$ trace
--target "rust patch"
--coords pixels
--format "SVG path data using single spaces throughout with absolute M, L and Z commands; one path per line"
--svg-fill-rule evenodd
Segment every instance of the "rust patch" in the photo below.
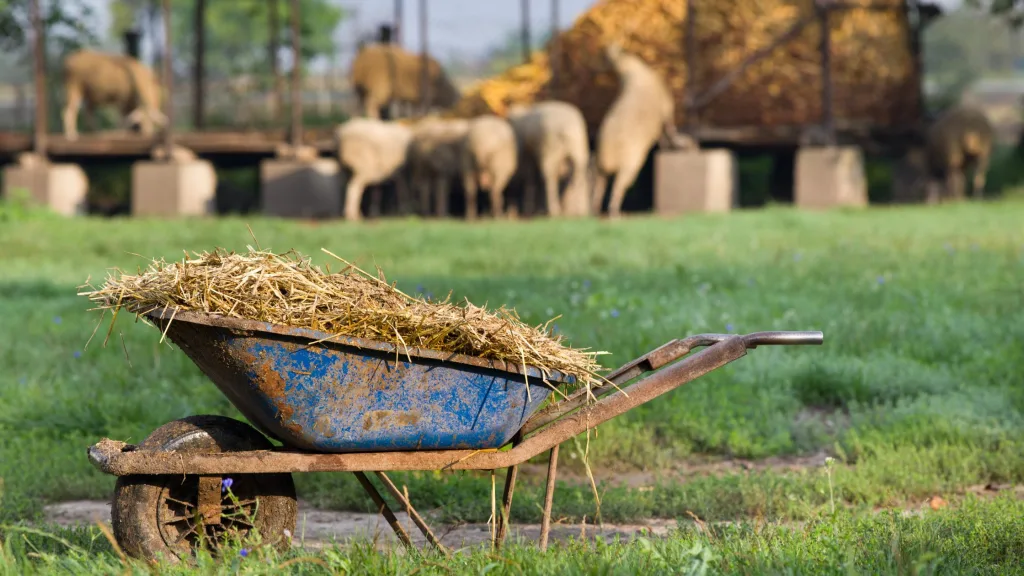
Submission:
M 368 412 L 364 418 L 363 423 L 363 429 L 368 431 L 399 426 L 414 426 L 421 420 L 421 413 L 418 411 L 402 412 L 397 413 L 391 410 L 377 410 Z
M 260 351 L 258 360 L 249 354 L 238 351 L 237 356 L 244 362 L 252 368 L 255 373 L 255 383 L 258 389 L 272 401 L 278 412 L 277 417 L 281 425 L 290 431 L 300 435 L 304 432 L 300 426 L 290 421 L 294 414 L 294 409 L 286 402 L 287 396 L 286 390 L 287 382 L 274 368 L 269 362 L 261 361 L 265 355 L 265 351 Z

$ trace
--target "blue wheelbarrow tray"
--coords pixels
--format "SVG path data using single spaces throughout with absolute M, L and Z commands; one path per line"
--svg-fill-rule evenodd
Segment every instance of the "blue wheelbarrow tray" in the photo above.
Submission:
M 266 435 L 293 449 L 333 453 L 470 449 L 496 449 L 506 444 L 551 395 L 551 385 L 574 382 L 573 377 L 550 371 L 546 378 L 539 369 L 505 362 L 402 346 L 357 338 L 337 336 L 313 330 L 202 313 L 164 309 L 145 315 L 205 373 L 246 419 Z

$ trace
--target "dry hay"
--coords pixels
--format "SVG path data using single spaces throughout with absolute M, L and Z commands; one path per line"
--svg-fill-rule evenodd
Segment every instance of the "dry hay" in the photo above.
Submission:
M 676 125 L 684 126 L 689 84 L 698 97 L 733 71 L 751 55 L 767 48 L 799 22 L 808 22 L 798 33 L 737 75 L 733 84 L 698 112 L 700 124 L 721 127 L 808 125 L 820 122 L 822 85 L 820 45 L 821 27 L 815 17 L 814 0 L 696 0 L 696 71 L 691 81 L 687 67 L 686 42 L 687 1 L 679 0 L 601 0 L 577 18 L 573 25 L 556 36 L 546 51 L 533 54 L 531 60 L 472 86 L 454 109 L 465 117 L 491 112 L 501 115 L 513 104 L 527 104 L 548 98 L 570 102 L 581 108 L 590 130 L 595 132 L 618 92 L 618 80 L 604 62 L 601 47 L 613 41 L 642 58 L 664 77 L 675 97 Z M 850 0 L 856 8 L 834 12 L 830 17 L 835 118 L 849 123 L 864 122 L 883 128 L 913 122 L 920 110 L 914 59 L 908 47 L 908 24 L 901 0 Z M 872 10 L 866 5 L 891 4 L 892 10 Z
M 79 292 L 98 305 L 97 309 L 118 311 L 122 308 L 139 316 L 158 310 L 216 313 L 228 317 L 259 321 L 390 343 L 400 352 L 415 347 L 449 353 L 454 353 L 538 368 L 546 377 L 554 370 L 577 378 L 570 389 L 587 388 L 599 379 L 596 355 L 604 353 L 566 347 L 550 329 L 553 319 L 536 328 L 523 323 L 515 312 L 503 306 L 492 312 L 466 301 L 463 306 L 450 303 L 450 294 L 441 302 L 410 297 L 385 281 L 380 269 L 376 277 L 324 250 L 343 264 L 343 270 L 331 273 L 329 265 L 326 273 L 295 251 L 279 254 L 249 247 L 247 253 L 238 254 L 220 249 L 189 255 L 172 263 L 154 259 L 147 269 L 132 276 L 116 269 L 98 290 L 87 283 L 89 291 Z

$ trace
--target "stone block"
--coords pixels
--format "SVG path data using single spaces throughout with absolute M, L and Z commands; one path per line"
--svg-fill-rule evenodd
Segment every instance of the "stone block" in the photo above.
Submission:
M 797 152 L 794 183 L 794 203 L 798 208 L 813 209 L 825 209 L 837 207 L 862 207 L 868 205 L 868 196 L 862 151 L 856 147 L 834 146 L 836 147 L 805 147 Z
M 329 158 L 318 158 L 314 160 L 268 159 L 260 163 L 261 194 L 262 208 L 264 214 L 281 217 L 294 218 L 332 218 L 341 216 L 343 195 L 340 166 L 337 160 Z
M 55 212 L 67 216 L 84 214 L 86 210 L 86 198 L 88 190 L 88 179 L 81 167 L 75 164 L 64 164 L 43 163 L 27 166 L 18 164 L 8 165 L 3 168 L 3 197 L 10 198 L 16 189 L 25 189 L 36 203 L 46 206 Z
M 154 217 L 196 216 L 213 213 L 217 178 L 213 166 L 209 161 L 198 159 L 194 160 L 165 162 L 141 161 L 132 164 L 131 210 L 133 216 Z
M 723 149 L 703 150 L 663 150 L 656 152 L 654 163 L 654 210 L 656 214 L 668 216 L 692 212 L 727 212 L 738 205 L 738 166 L 731 151 Z

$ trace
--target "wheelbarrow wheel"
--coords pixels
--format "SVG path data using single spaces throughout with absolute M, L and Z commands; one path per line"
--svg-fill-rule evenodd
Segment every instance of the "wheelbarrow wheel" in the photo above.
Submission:
M 290 473 L 268 474 L 233 474 L 219 481 L 194 475 L 131 475 L 118 477 L 112 502 L 112 526 L 115 539 L 127 555 L 146 560 L 164 559 L 173 562 L 189 556 L 201 546 L 215 553 L 225 539 L 245 536 L 255 528 L 264 542 L 269 542 L 281 550 L 286 549 L 296 525 L 297 507 L 295 487 Z M 251 426 L 236 420 L 220 416 L 194 416 L 170 422 L 158 428 L 138 446 L 142 449 L 203 453 L 271 449 L 271 443 Z M 205 490 L 207 507 L 200 511 L 200 490 Z

